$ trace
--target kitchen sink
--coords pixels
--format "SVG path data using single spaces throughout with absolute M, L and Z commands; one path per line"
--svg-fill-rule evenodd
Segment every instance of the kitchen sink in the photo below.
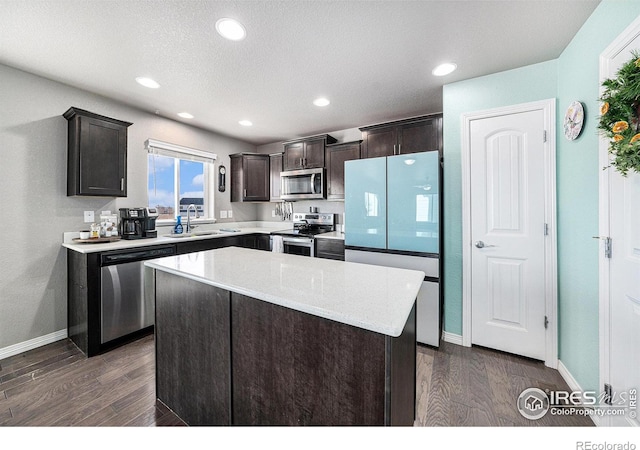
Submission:
M 187 238 L 191 237 L 204 236 L 222 234 L 218 231 L 202 231 L 198 232 L 187 233 L 177 234 L 169 234 L 165 235 L 166 237 L 175 238 Z

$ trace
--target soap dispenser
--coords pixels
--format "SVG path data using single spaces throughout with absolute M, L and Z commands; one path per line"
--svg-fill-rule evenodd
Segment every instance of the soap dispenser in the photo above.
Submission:
M 181 223 L 181 215 L 177 216 L 176 224 L 174 228 L 174 233 L 177 234 L 182 234 L 183 232 L 183 227 Z

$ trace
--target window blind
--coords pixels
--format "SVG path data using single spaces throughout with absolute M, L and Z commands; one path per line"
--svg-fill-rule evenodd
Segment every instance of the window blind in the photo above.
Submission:
M 151 154 L 176 158 L 187 160 L 213 164 L 217 158 L 216 154 L 200 150 L 152 139 L 148 139 L 145 143 L 145 147 L 148 153 Z

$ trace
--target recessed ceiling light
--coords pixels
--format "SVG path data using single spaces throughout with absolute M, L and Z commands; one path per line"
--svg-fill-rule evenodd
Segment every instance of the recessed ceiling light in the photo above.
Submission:
M 246 31 L 243 25 L 239 22 L 234 19 L 226 18 L 222 18 L 217 21 L 215 27 L 219 34 L 227 39 L 237 41 L 244 39 L 246 36 Z
M 322 97 L 314 100 L 313 103 L 314 105 L 322 107 L 326 106 L 330 104 L 330 101 L 326 98 Z
M 247 120 L 240 120 L 239 123 L 240 125 L 248 127 L 253 125 L 251 121 Z
M 156 89 L 160 87 L 159 83 L 152 79 L 147 77 L 137 77 L 136 80 L 139 84 L 148 88 Z
M 437 66 L 434 70 L 433 68 L 432 74 L 436 76 L 443 76 L 452 73 L 457 67 L 457 65 L 453 63 L 444 63 Z
M 186 119 L 193 119 L 194 117 L 193 115 L 187 112 L 182 112 L 177 114 L 179 116 Z

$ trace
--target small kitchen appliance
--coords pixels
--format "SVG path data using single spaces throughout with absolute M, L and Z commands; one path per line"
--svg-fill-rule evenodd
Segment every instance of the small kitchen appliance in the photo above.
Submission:
M 119 208 L 120 218 L 120 235 L 122 239 L 139 239 L 152 236 L 145 236 L 145 232 L 147 224 L 146 209 L 144 208 Z M 154 229 L 155 227 L 155 219 L 154 221 Z
M 145 210 L 145 215 L 143 223 L 143 238 L 156 238 L 157 236 L 156 224 L 156 220 L 159 214 L 156 208 L 151 208 L 147 207 Z

